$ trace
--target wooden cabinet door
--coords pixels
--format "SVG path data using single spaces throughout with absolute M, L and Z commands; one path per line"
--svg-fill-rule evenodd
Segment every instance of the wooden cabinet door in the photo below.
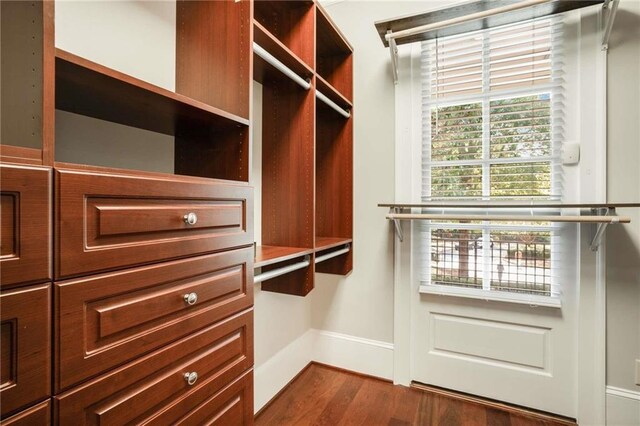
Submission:
M 55 389 L 59 391 L 131 360 L 253 305 L 253 247 L 185 259 L 113 273 L 103 274 L 55 284 L 55 322 L 57 351 Z
M 161 417 L 171 420 L 156 422 L 163 425 L 173 424 L 189 412 L 200 407 L 227 385 L 253 366 L 253 310 L 249 309 L 200 330 L 183 339 L 179 340 L 55 397 L 57 421 L 62 425 L 73 424 L 78 426 L 104 424 L 112 425 L 137 424 L 147 424 Z
M 51 277 L 51 169 L 39 167 L 0 164 L 0 267 L 1 271 L 0 286 L 6 288 L 22 283 L 48 281 Z
M 47 400 L 5 419 L 0 422 L 1 426 L 47 426 L 51 424 L 51 403 L 49 398 Z
M 209 181 L 204 179 L 175 176 L 167 177 L 138 176 L 56 169 L 56 243 L 57 249 L 56 278 L 77 276 L 93 272 L 105 271 L 246 246 L 253 245 L 253 189 L 247 185 Z
M 51 376 L 50 372 L 51 348 L 50 306 L 51 302 L 49 283 L 19 289 L 3 291 L 0 294 L 1 339 L 0 344 L 1 353 L 0 364 L 1 374 L 0 393 L 2 418 L 49 396 L 51 387 Z

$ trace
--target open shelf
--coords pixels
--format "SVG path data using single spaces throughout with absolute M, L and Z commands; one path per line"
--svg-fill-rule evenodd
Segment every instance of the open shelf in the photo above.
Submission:
M 248 120 L 177 93 L 156 86 L 62 50 L 56 48 L 56 108 L 62 110 L 103 120 L 173 136 L 179 135 L 181 130 L 195 127 L 204 131 L 215 131 L 221 129 L 249 125 Z
M 313 249 L 309 249 L 294 247 L 268 246 L 257 246 L 254 265 L 255 268 L 260 268 L 264 266 L 280 263 L 286 261 L 313 253 Z
M 285 45 L 268 31 L 262 24 L 254 20 L 254 42 L 259 45 L 286 66 L 303 79 L 310 79 L 313 75 L 313 70 L 293 52 Z M 280 71 L 276 70 L 258 55 L 254 54 L 254 69 L 253 76 L 254 80 L 263 83 L 267 80 L 274 78 Z
M 352 238 L 326 237 L 316 237 L 315 242 L 315 252 L 318 252 L 330 249 L 336 247 L 343 246 L 347 244 L 352 243 Z
M 283 45 L 312 69 L 314 65 L 314 2 L 309 0 L 301 1 L 281 1 L 255 0 L 254 5 L 254 19 L 265 31 L 269 33 Z M 261 45 L 260 36 L 254 36 L 257 43 Z M 269 46 L 262 46 L 268 50 Z
M 353 93 L 352 76 L 353 70 L 352 57 L 353 49 L 326 13 L 321 7 L 317 7 L 316 37 L 316 73 L 320 76 L 346 99 L 350 101 L 353 99 Z
M 348 111 L 350 111 L 353 105 L 351 101 L 349 100 L 337 90 L 329 83 L 323 78 L 319 74 L 316 77 L 316 89 L 322 93 L 339 106 Z
M 177 174 L 238 181 L 248 181 L 248 120 L 186 96 L 159 87 L 62 50 L 57 49 L 55 62 L 56 72 L 56 109 L 82 116 L 73 119 L 76 125 L 57 126 L 56 161 L 138 170 L 159 171 Z M 148 139 L 158 141 L 155 149 L 161 149 L 174 158 L 173 163 L 160 169 L 145 168 L 148 158 L 154 154 L 149 148 L 133 147 L 148 136 L 136 129 L 152 132 L 158 136 L 151 135 Z M 125 147 L 132 151 L 122 151 L 126 164 L 114 157 L 113 161 L 109 162 L 109 155 L 97 154 L 111 151 L 110 146 L 121 142 L 120 137 L 125 134 L 131 134 L 131 143 Z M 91 156 L 83 155 L 78 148 L 79 144 L 94 152 Z M 91 129 L 91 141 L 80 129 Z M 104 122 L 115 123 L 122 126 L 105 126 Z M 137 151 L 138 155 L 137 162 L 131 158 Z M 159 135 L 175 136 L 168 140 Z M 101 121 L 92 121 L 81 117 L 88 117 Z M 73 159 L 66 156 L 73 153 Z

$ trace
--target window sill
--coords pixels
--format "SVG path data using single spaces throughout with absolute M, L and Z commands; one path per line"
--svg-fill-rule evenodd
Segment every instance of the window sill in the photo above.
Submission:
M 494 301 L 521 304 L 532 306 L 548 307 L 555 308 L 561 308 L 561 299 L 557 296 L 545 296 L 521 294 L 496 291 L 492 292 L 484 290 L 456 287 L 452 287 L 440 285 L 422 284 L 419 288 L 419 292 L 423 294 L 430 294 L 446 296 L 452 296 L 490 301 Z

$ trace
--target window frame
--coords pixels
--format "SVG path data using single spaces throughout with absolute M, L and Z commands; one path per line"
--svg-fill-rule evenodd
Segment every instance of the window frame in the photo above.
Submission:
M 477 32 L 482 35 L 482 86 L 481 93 L 451 96 L 445 99 L 431 97 L 432 78 L 422 78 L 422 136 L 421 187 L 422 201 L 443 200 L 466 200 L 519 199 L 515 197 L 491 197 L 491 165 L 498 164 L 531 163 L 548 162 L 550 167 L 550 197 L 538 197 L 542 200 L 557 200 L 562 198 L 562 174 L 561 151 L 563 112 L 553 104 L 562 100 L 563 90 L 558 77 L 562 75 L 562 70 L 558 71 L 559 55 L 559 43 L 550 42 L 551 71 L 550 82 L 527 87 L 491 91 L 490 70 L 490 30 Z M 540 306 L 561 307 L 561 290 L 556 276 L 559 244 L 558 224 L 535 225 L 529 224 L 515 225 L 495 224 L 485 221 L 473 224 L 466 224 L 425 221 L 419 225 L 422 270 L 420 293 L 451 295 L 487 300 L 495 300 Z M 551 290 L 549 295 L 532 294 L 491 289 L 492 268 L 490 250 L 492 231 L 533 231 L 550 232 L 551 266 Z M 550 110 L 550 155 L 526 158 L 491 158 L 491 143 L 490 128 L 491 124 L 490 105 L 492 101 L 527 96 L 537 96 L 549 94 Z M 431 232 L 437 229 L 462 229 L 479 230 L 482 234 L 483 289 L 452 285 L 435 284 L 431 282 L 432 267 L 431 254 L 432 243 Z M 482 156 L 478 159 L 431 161 L 432 134 L 432 113 L 434 108 L 477 103 L 482 104 Z M 463 166 L 480 166 L 482 171 L 482 195 L 470 197 L 452 197 L 432 198 L 432 167 Z M 545 18 L 537 21 L 547 20 L 552 30 L 563 23 L 559 18 Z M 421 59 L 425 60 L 430 41 L 421 45 Z M 428 75 L 432 75 L 436 67 L 429 63 L 427 69 Z M 535 209 L 536 213 L 558 213 L 550 210 Z M 472 213 L 499 213 L 483 209 Z M 511 210 L 499 209 L 500 213 L 507 213 Z M 437 209 L 443 213 L 451 211 Z

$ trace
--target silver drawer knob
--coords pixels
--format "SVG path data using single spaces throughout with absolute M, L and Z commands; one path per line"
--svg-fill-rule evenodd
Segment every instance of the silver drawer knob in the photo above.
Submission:
M 183 218 L 184 222 L 189 225 L 194 225 L 196 224 L 198 219 L 196 214 L 192 212 L 189 213 L 184 215 Z
M 190 386 L 195 384 L 198 378 L 198 374 L 195 372 L 188 372 L 184 374 L 184 378 L 188 385 L 190 385 Z
M 193 292 L 185 294 L 184 295 L 183 297 L 185 302 L 189 305 L 193 305 L 197 302 L 198 298 L 198 297 L 197 293 Z

